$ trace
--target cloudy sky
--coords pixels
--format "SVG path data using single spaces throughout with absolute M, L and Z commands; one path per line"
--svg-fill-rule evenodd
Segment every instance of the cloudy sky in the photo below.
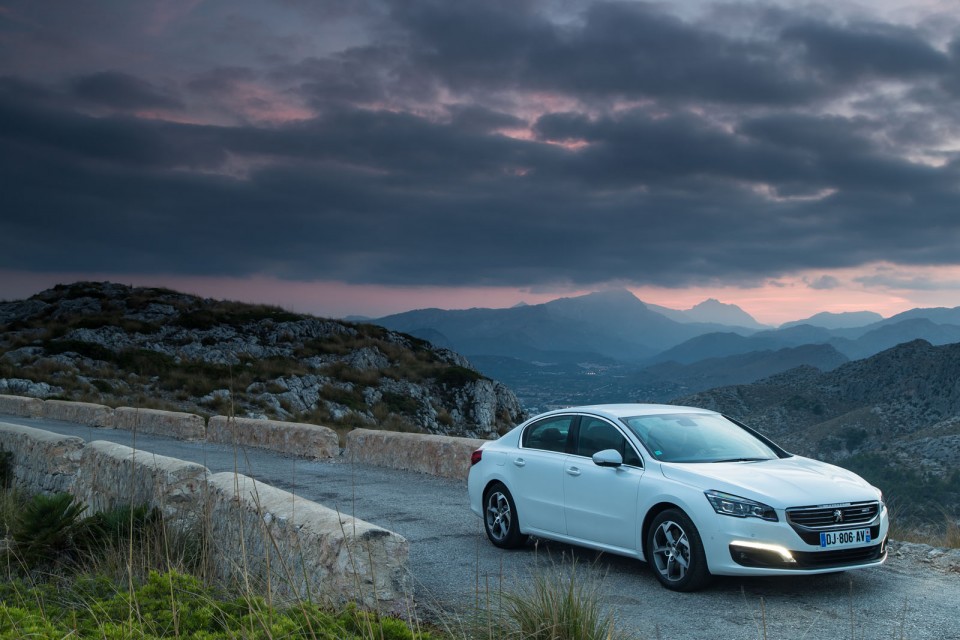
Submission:
M 379 314 L 419 307 L 508 306 L 612 287 L 629 287 L 643 300 L 685 309 L 708 296 L 738 304 L 762 321 L 775 323 L 830 311 L 869 309 L 888 315 L 914 306 L 960 306 L 960 4 L 956 0 L 833 2 L 828 3 L 675 1 L 659 3 L 564 0 L 115 0 L 0 0 L 0 300 L 24 297 L 57 282 L 87 279 L 162 285 L 211 296 L 265 302 L 324 315 Z

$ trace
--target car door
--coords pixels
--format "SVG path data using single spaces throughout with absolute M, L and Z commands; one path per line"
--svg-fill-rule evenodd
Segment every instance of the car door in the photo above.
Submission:
M 567 453 L 567 443 L 576 415 L 561 415 L 549 417 L 529 425 L 521 436 L 521 447 L 507 459 L 512 477 L 511 487 L 522 529 L 526 531 L 533 529 L 547 533 L 563 534 L 565 530 L 563 496 L 563 466 Z
M 568 536 L 602 545 L 623 549 L 636 553 L 640 548 L 638 526 L 638 499 L 643 472 L 641 458 L 620 430 L 610 422 L 596 417 L 582 416 L 572 454 L 566 458 L 563 471 L 563 482 L 565 502 L 564 509 Z M 594 463 L 591 457 L 596 452 L 609 449 L 617 450 L 625 462 L 619 467 L 601 467 Z

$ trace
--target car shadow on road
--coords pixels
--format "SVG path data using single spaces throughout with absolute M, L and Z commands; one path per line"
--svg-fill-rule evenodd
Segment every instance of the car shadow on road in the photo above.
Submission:
M 756 577 L 734 576 L 715 576 L 707 587 L 699 593 L 743 597 L 753 599 L 761 597 L 819 597 L 826 593 L 836 596 L 846 596 L 853 592 L 860 594 L 867 594 L 883 588 L 875 577 L 885 569 L 881 567 L 817 574 L 808 574 Z M 532 538 L 524 550 L 536 553 L 549 563 L 563 562 L 573 560 L 580 566 L 588 566 L 602 575 L 637 580 L 637 586 L 662 588 L 645 562 L 634 559 L 549 540 Z

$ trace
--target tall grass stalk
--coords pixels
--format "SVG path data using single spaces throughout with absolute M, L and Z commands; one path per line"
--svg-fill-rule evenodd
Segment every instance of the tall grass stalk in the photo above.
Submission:
M 582 567 L 576 559 L 571 558 L 536 570 L 514 590 L 498 590 L 499 605 L 494 605 L 488 592 L 486 603 L 484 638 L 520 640 L 611 640 L 625 637 L 616 628 L 611 613 L 602 606 L 602 578 L 592 566 Z

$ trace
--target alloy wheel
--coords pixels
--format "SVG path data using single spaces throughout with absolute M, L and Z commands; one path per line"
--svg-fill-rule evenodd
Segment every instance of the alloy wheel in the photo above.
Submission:
M 671 520 L 665 520 L 656 530 L 653 537 L 653 560 L 657 570 L 664 579 L 671 582 L 678 582 L 684 579 L 690 567 L 691 555 L 690 541 L 684 529 L 677 523 Z
M 487 529 L 492 539 L 497 542 L 504 542 L 510 533 L 512 518 L 512 514 L 509 501 L 505 495 L 499 491 L 493 491 L 488 495 L 485 520 Z

